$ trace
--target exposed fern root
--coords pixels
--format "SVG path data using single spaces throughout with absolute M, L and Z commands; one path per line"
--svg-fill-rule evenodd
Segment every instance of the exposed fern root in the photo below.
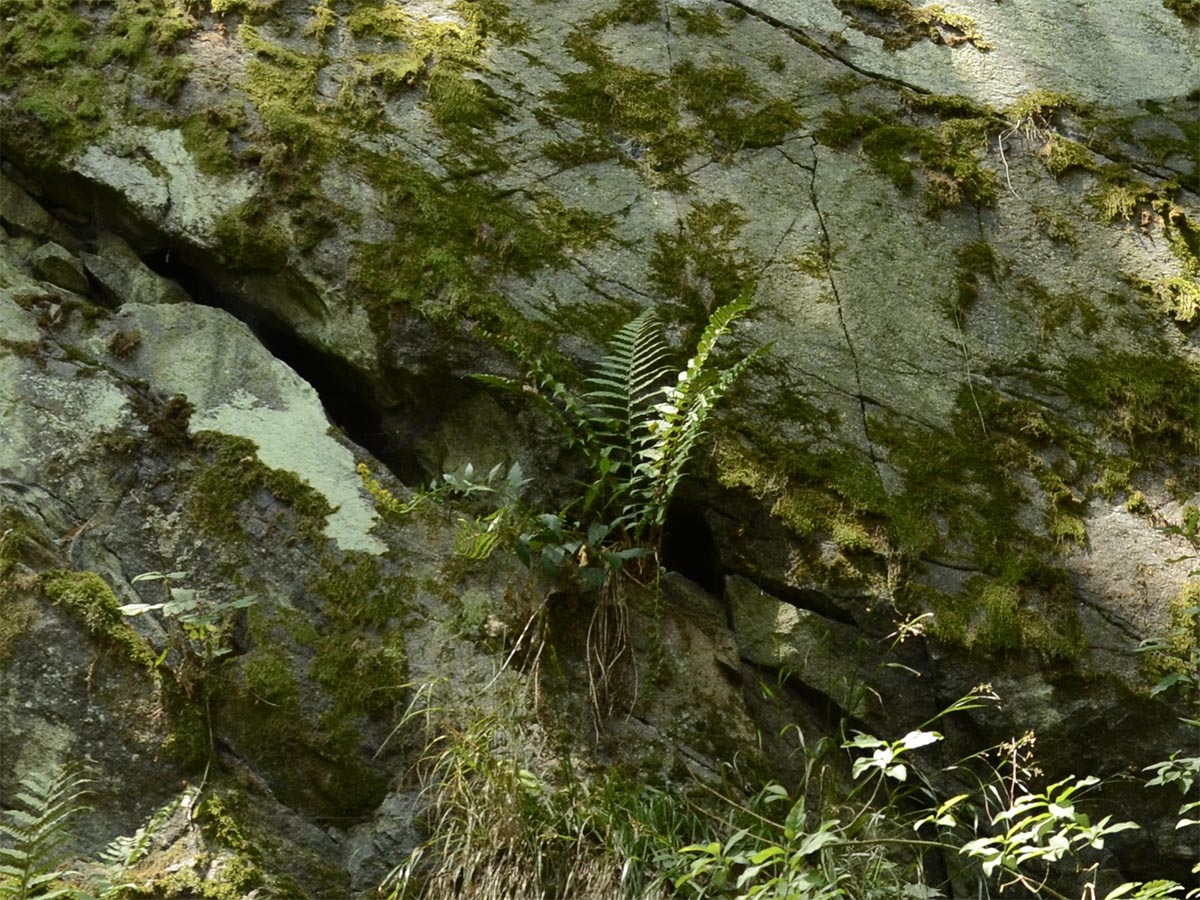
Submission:
M 587 635 L 586 648 L 589 678 L 589 692 L 598 733 L 602 722 L 612 714 L 617 698 L 624 698 L 631 708 L 636 701 L 638 678 L 636 660 L 632 653 L 630 630 L 630 615 L 624 578 L 617 574 L 607 579 L 601 591 L 601 598 L 594 608 Z M 621 684 L 621 676 L 628 672 L 632 685 Z

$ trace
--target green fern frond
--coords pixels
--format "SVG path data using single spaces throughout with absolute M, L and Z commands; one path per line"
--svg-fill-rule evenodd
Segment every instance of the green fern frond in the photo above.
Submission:
M 553 375 L 541 360 L 512 341 L 500 339 L 499 343 L 518 359 L 532 384 L 500 376 L 481 374 L 474 375 L 475 380 L 497 387 L 535 398 L 543 405 L 559 425 L 570 446 L 582 448 L 590 456 L 598 444 L 591 428 L 591 420 L 582 402 L 570 389 Z
M 68 857 L 61 849 L 72 838 L 68 828 L 69 820 L 87 808 L 82 802 L 91 781 L 82 774 L 79 765 L 68 764 L 50 772 L 30 774 L 21 780 L 19 790 L 13 798 L 19 806 L 4 811 L 0 832 L 12 840 L 12 846 L 0 848 L 0 897 L 18 900 L 48 900 L 73 893 L 72 888 L 51 886 L 73 873 L 58 870 Z
M 484 521 L 459 518 L 455 534 L 455 555 L 472 560 L 482 560 L 488 558 L 500 541 L 502 532 L 495 521 L 488 523 Z
M 668 350 L 663 339 L 661 322 L 655 310 L 649 308 L 617 332 L 608 345 L 608 352 L 598 366 L 597 373 L 585 381 L 591 388 L 582 395 L 591 410 L 593 431 L 605 438 L 609 451 L 607 476 L 616 489 L 609 499 L 614 500 L 634 486 L 637 459 L 645 445 L 657 401 L 661 399 L 669 372 L 666 362 Z
M 717 343 L 728 331 L 734 322 L 749 310 L 751 302 L 749 292 L 745 293 L 713 313 L 684 369 L 678 373 L 674 384 L 665 388 L 663 402 L 654 406 L 655 418 L 647 424 L 647 430 L 652 437 L 642 443 L 637 461 L 633 508 L 638 514 L 632 530 L 638 536 L 660 527 L 664 523 L 667 506 L 676 489 L 697 442 L 704 434 L 704 425 L 711 411 L 744 372 L 767 348 L 761 349 L 731 366 L 714 372 L 707 367 L 708 360 Z
M 191 787 L 155 811 L 146 822 L 131 835 L 119 835 L 97 856 L 102 868 L 88 878 L 91 892 L 100 900 L 125 895 L 126 891 L 136 890 L 137 885 L 127 880 L 127 872 L 146 856 L 167 822 L 185 803 L 189 806 L 194 803 L 199 793 L 199 788 Z
M 477 376 L 483 381 L 503 388 L 533 394 L 549 406 L 571 445 L 582 447 L 594 477 L 582 499 L 583 514 L 605 517 L 609 544 L 656 548 L 669 503 L 713 408 L 766 347 L 724 369 L 709 370 L 708 361 L 717 343 L 751 306 L 750 290 L 712 314 L 685 368 L 672 376 L 661 321 L 653 308 L 645 311 L 616 332 L 594 373 L 584 380 L 585 390 L 577 395 L 552 376 L 535 357 L 509 344 L 535 386 L 493 376 Z M 486 555 L 492 548 L 479 543 L 478 526 L 461 532 L 460 553 Z

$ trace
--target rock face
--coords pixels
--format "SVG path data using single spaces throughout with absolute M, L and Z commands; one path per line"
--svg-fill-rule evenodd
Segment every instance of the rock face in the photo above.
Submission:
M 94 804 L 89 848 L 135 827 L 216 759 L 223 774 L 207 836 L 226 818 L 297 852 L 253 857 L 224 841 L 251 881 L 365 891 L 413 846 L 414 793 L 400 778 L 421 741 L 389 737 L 415 686 L 453 674 L 452 700 L 466 702 L 492 680 L 544 588 L 504 553 L 471 565 L 455 554 L 456 521 L 478 513 L 420 502 L 399 518 L 376 511 L 447 470 L 521 462 L 531 506 L 558 510 L 574 498 L 577 464 L 537 415 L 468 377 L 514 372 L 511 341 L 546 356 L 555 372 L 586 371 L 616 327 L 653 305 L 680 346 L 690 346 L 713 309 L 750 290 L 756 311 L 736 333 L 740 352 L 771 343 L 724 407 L 667 526 L 666 565 L 684 575 L 668 589 L 658 640 L 680 663 L 626 725 L 630 753 L 709 778 L 769 721 L 748 688 L 767 674 L 789 688 L 795 717 L 814 723 L 844 713 L 884 730 L 910 728 L 982 680 L 1009 694 L 1006 715 L 969 717 L 948 740 L 965 753 L 1037 725 L 1058 772 L 1088 761 L 1102 775 L 1164 759 L 1190 738 L 1148 686 L 1178 660 L 1135 654 L 1138 644 L 1185 624 L 1200 504 L 1200 361 L 1193 328 L 1200 305 L 1200 34 L 1188 3 L 961 0 L 950 7 L 842 0 L 232 2 L 13 0 L 0 39 L 0 238 L 0 660 L 5 680 L 0 790 L 38 761 L 91 756 L 113 793 L 145 799 Z M 132 579 L 146 571 L 188 573 L 178 584 L 221 608 L 250 593 L 255 603 L 222 620 L 220 663 L 194 683 L 183 677 L 188 650 L 161 614 L 121 618 L 117 604 L 161 601 L 163 584 Z M 1188 850 L 1149 830 L 1117 844 L 1115 868 L 1148 877 L 1184 864 Z M 888 636 L 902 619 L 920 620 L 924 634 L 888 655 Z M 869 681 L 888 702 L 856 708 L 847 689 Z M 919 688 L 880 668 L 891 658 L 922 673 Z M 689 708 L 688 682 L 703 684 L 707 707 Z M 1139 796 L 1150 821 L 1171 810 Z

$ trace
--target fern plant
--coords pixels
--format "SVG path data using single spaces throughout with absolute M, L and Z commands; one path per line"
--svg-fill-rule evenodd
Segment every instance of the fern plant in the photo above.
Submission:
M 714 407 L 765 348 L 760 349 L 727 367 L 714 369 L 708 362 L 717 343 L 750 308 L 749 292 L 713 313 L 683 370 L 672 370 L 660 318 L 654 308 L 644 311 L 615 334 L 595 373 L 584 381 L 586 389 L 578 393 L 556 378 L 542 362 L 518 347 L 510 347 L 526 369 L 527 381 L 484 375 L 476 376 L 484 382 L 538 398 L 558 422 L 570 445 L 582 450 L 593 477 L 582 499 L 575 532 L 580 540 L 541 541 L 555 559 L 564 559 L 566 549 L 580 562 L 601 554 L 595 540 L 582 540 L 600 535 L 609 554 L 640 548 L 657 553 L 667 509 Z M 563 534 L 561 516 L 531 537 Z M 618 556 L 605 562 L 624 561 Z
M 76 765 L 67 765 L 48 772 L 33 772 L 21 780 L 19 789 L 14 797 L 15 805 L 4 812 L 0 827 L 0 833 L 13 843 L 0 848 L 0 900 L 44 900 L 75 895 L 75 889 L 64 885 L 65 879 L 77 873 L 60 870 L 68 856 L 63 849 L 71 837 L 69 825 L 71 819 L 87 808 L 83 803 L 89 781 Z

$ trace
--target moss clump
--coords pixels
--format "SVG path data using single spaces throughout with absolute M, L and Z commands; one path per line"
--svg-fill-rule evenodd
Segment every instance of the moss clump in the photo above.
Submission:
M 859 140 L 862 154 L 901 191 L 909 191 L 917 184 L 915 172 L 919 168 L 926 173 L 924 196 L 926 212 L 935 217 L 944 209 L 969 201 L 977 206 L 990 206 L 996 197 L 996 175 L 981 164 L 980 154 L 987 152 L 989 131 L 996 126 L 993 119 L 953 118 L 938 125 L 928 127 L 904 123 L 890 115 L 856 114 L 844 109 L 824 114 L 822 126 L 816 132 L 818 141 L 843 150 Z
M 1176 322 L 1186 325 L 1192 324 L 1200 313 L 1200 231 L 1190 220 L 1185 212 L 1168 199 L 1158 199 L 1155 204 L 1171 251 L 1180 264 L 1180 275 L 1169 277 L 1145 286 L 1155 299 L 1160 310 L 1173 318 Z
M 326 610 L 326 615 L 335 615 L 353 625 L 379 627 L 387 625 L 403 615 L 409 607 L 412 591 L 411 585 L 402 578 L 384 576 L 379 562 L 374 556 L 364 553 L 348 554 L 347 563 L 339 564 L 328 560 L 324 561 L 321 574 L 312 576 L 308 589 L 328 601 L 331 608 Z
M 104 579 L 94 572 L 54 570 L 45 574 L 42 583 L 43 590 L 56 606 L 63 607 L 84 626 L 89 635 L 119 650 L 127 659 L 157 676 L 157 659 L 148 642 L 132 629 L 120 611 L 120 602 Z
M 87 46 L 93 32 L 93 25 L 77 13 L 71 0 L 3 0 L 0 4 L 0 18 L 11 24 L 0 39 L 0 89 L 13 94 L 0 125 L 6 136 L 6 144 L 40 165 L 73 153 L 105 129 L 103 102 L 105 83 L 88 59 Z
M 1126 444 L 1133 459 L 1145 467 L 1176 461 L 1182 456 L 1200 452 L 1200 365 L 1165 351 L 1160 355 L 1108 354 L 1099 359 L 1075 357 L 1069 361 L 1064 373 L 1064 389 L 1074 402 L 1093 412 L 1103 433 Z
M 700 140 L 719 152 L 729 154 L 744 148 L 759 148 L 777 145 L 803 123 L 794 105 L 782 98 L 769 99 L 764 105 L 756 106 L 763 98 L 763 90 L 753 83 L 745 69 L 740 66 L 727 64 L 697 66 L 690 61 L 684 61 L 673 69 L 671 82 L 686 110 L 699 119 L 701 133 Z
M 367 304 L 380 312 L 390 306 L 414 307 L 432 321 L 441 322 L 464 313 L 476 318 L 485 328 L 500 333 L 527 335 L 531 327 L 495 294 L 494 281 L 503 275 L 528 276 L 541 267 L 561 263 L 564 238 L 555 236 L 536 218 L 491 187 L 468 178 L 446 184 L 417 165 L 398 158 L 364 155 L 360 160 L 372 180 L 388 199 L 380 214 L 395 227 L 394 238 L 386 243 L 360 245 L 352 275 Z
M 327 516 L 333 511 L 324 497 L 291 472 L 267 467 L 258 460 L 256 446 L 251 440 L 213 432 L 201 432 L 194 436 L 195 445 L 211 460 L 193 478 L 188 493 L 189 514 L 204 533 L 225 541 L 245 541 L 241 511 L 242 504 L 264 491 L 289 507 L 297 518 L 296 529 L 301 537 L 317 546 L 324 544 L 323 529 Z
M 1005 111 L 1010 119 L 1016 122 L 1028 122 L 1041 129 L 1050 128 L 1061 113 L 1068 111 L 1082 112 L 1082 106 L 1068 95 L 1043 89 L 1037 89 L 1023 95 Z
M 1057 178 L 1072 170 L 1094 171 L 1097 167 L 1093 154 L 1080 144 L 1056 134 L 1051 134 L 1038 152 L 1038 156 L 1049 172 Z
M 948 310 L 955 321 L 959 321 L 962 315 L 975 303 L 979 296 L 979 279 L 981 275 L 995 282 L 1000 274 L 1000 263 L 992 247 L 985 241 L 978 241 L 960 247 L 955 253 L 957 268 L 955 279 L 956 295 Z
M 1100 171 L 1100 181 L 1086 199 L 1099 211 L 1102 220 L 1106 221 L 1131 220 L 1139 207 L 1148 206 L 1156 197 L 1156 193 L 1150 186 L 1136 178 L 1128 167 L 1120 164 L 1104 166 Z
M 238 37 L 254 55 L 247 63 L 243 89 L 253 103 L 265 130 L 267 139 L 280 147 L 286 158 L 309 161 L 318 164 L 325 161 L 333 154 L 338 138 L 337 118 L 319 106 L 316 97 L 318 74 L 324 62 L 320 55 L 308 55 L 273 44 L 261 37 L 257 29 L 245 23 L 238 28 Z
M 379 715 L 390 711 L 400 699 L 407 673 L 407 656 L 401 622 L 410 605 L 413 588 L 405 577 L 383 576 L 379 560 L 366 553 L 350 555 L 346 562 L 339 564 L 326 560 L 322 574 L 310 579 L 309 590 L 326 600 L 323 610 L 327 623 L 315 645 L 316 649 L 311 675 L 335 698 L 335 706 L 326 719 L 332 724 L 343 723 L 359 715 Z
M 814 454 L 802 468 L 792 467 L 790 472 L 771 465 L 755 453 L 728 441 L 719 443 L 713 454 L 718 482 L 727 487 L 747 489 L 759 499 L 775 498 L 769 513 L 799 538 L 830 539 L 839 550 L 849 553 L 884 549 L 877 536 L 878 524 L 871 508 L 884 500 L 877 472 L 857 466 L 846 456 L 836 453 Z M 846 562 L 843 574 L 856 576 L 854 566 Z
M 288 259 L 288 241 L 282 229 L 274 222 L 263 202 L 255 198 L 232 207 L 220 216 L 214 224 L 214 232 L 221 254 L 230 265 L 241 271 L 255 271 L 278 272 L 286 266 Z
M 976 22 L 968 16 L 947 11 L 942 5 L 915 6 L 906 0 L 833 0 L 840 11 L 850 19 L 852 27 L 881 40 L 885 49 L 896 50 L 907 48 L 923 40 L 955 47 L 966 44 L 983 51 L 992 49 L 979 30 Z
M 208 174 L 219 175 L 228 174 L 237 170 L 237 163 L 231 147 L 230 135 L 247 124 L 244 110 L 231 106 L 222 108 L 209 108 L 188 117 L 182 122 L 180 128 L 185 146 L 200 170 Z
M 683 20 L 686 33 L 696 35 L 719 37 L 725 33 L 727 27 L 724 18 L 714 9 L 692 9 L 685 7 L 679 7 L 675 13 Z
M 990 106 L 961 95 L 946 95 L 934 93 L 924 93 L 905 89 L 900 92 L 901 103 L 909 110 L 930 114 L 941 120 L 958 118 L 965 119 L 998 119 L 998 113 Z
M 694 152 L 694 138 L 683 126 L 666 77 L 615 62 L 610 53 L 588 34 L 577 31 L 567 39 L 566 48 L 575 60 L 587 67 L 587 71 L 566 73 L 562 77 L 564 89 L 547 94 L 546 99 L 558 114 L 582 123 L 591 137 L 607 139 L 608 134 L 618 134 L 637 143 L 630 150 L 648 173 L 660 180 L 669 180 Z
M 587 23 L 590 29 L 597 30 L 620 24 L 645 24 L 660 21 L 663 13 L 663 8 L 660 0 L 618 0 L 617 4 L 610 10 L 592 17 Z
M 401 629 L 394 627 L 381 639 L 363 634 L 355 638 L 345 633 L 334 632 L 318 640 L 311 674 L 318 684 L 336 698 L 336 706 L 326 718 L 326 726 L 361 715 L 382 716 L 394 710 L 403 696 L 408 674 L 405 640 Z
M 1050 207 L 1036 206 L 1033 209 L 1035 223 L 1040 232 L 1051 240 L 1062 242 L 1072 247 L 1076 246 L 1078 242 L 1078 234 L 1075 226 L 1070 217 L 1063 213 Z
M 1076 660 L 1085 647 L 1081 626 L 1073 611 L 1069 575 L 1061 569 L 1043 568 L 1028 576 L 1020 583 L 980 576 L 969 579 L 958 596 L 952 597 L 917 585 L 909 591 L 910 599 L 933 612 L 932 634 L 940 639 L 967 649 L 1002 654 L 1031 650 L 1051 659 Z
M 732 301 L 753 278 L 752 264 L 737 246 L 737 238 L 747 220 L 738 204 L 723 200 L 711 204 L 697 203 L 689 211 L 676 232 L 663 232 L 656 235 L 650 261 L 650 282 L 663 295 L 679 299 L 690 315 L 698 316 Z
M 564 88 L 545 97 L 556 114 L 581 123 L 585 132 L 581 140 L 553 143 L 546 152 L 577 165 L 617 153 L 640 168 L 651 180 L 676 189 L 687 185 L 681 170 L 698 152 L 727 156 L 743 148 L 771 146 L 780 142 L 801 123 L 793 104 L 782 98 L 766 98 L 741 66 L 719 63 L 702 67 L 685 60 L 667 76 L 619 64 L 589 31 L 578 31 L 567 40 L 567 49 L 588 71 L 563 75 Z
M 410 14 L 400 6 L 372 3 L 357 5 L 346 18 L 346 25 L 354 37 L 375 37 L 386 47 L 399 45 L 400 49 L 365 58 L 385 87 L 393 90 L 415 84 L 419 78 L 424 78 L 425 92 L 424 102 L 432 117 L 445 133 L 466 149 L 478 149 L 473 132 L 491 133 L 496 123 L 508 113 L 508 106 L 487 84 L 471 75 L 479 64 L 487 31 L 516 40 L 524 33 L 522 27 L 509 17 L 506 5 L 493 1 L 487 4 L 461 4 L 466 26 Z
M 554 236 L 555 242 L 565 248 L 580 249 L 591 247 L 598 243 L 612 239 L 613 225 L 611 218 L 576 207 L 568 207 L 556 197 L 550 196 L 537 200 L 537 217 L 540 227 L 546 234 Z
M 209 6 L 215 16 L 225 17 L 236 14 L 251 22 L 260 22 L 267 19 L 276 12 L 282 0 L 208 0 Z
M 1146 654 L 1143 664 L 1147 675 L 1156 682 L 1173 675 L 1187 675 L 1196 679 L 1197 654 L 1200 642 L 1200 581 L 1190 580 L 1184 584 L 1178 594 L 1169 601 L 1168 608 L 1170 625 L 1167 634 L 1163 637 L 1154 651 Z
M 358 756 L 362 740 L 335 694 L 332 711 L 327 700 L 311 698 L 297 679 L 293 666 L 295 658 L 272 628 L 278 620 L 257 609 L 248 621 L 253 646 L 224 670 L 222 691 L 211 699 L 216 733 L 227 735 L 266 777 L 280 801 L 325 815 L 358 815 L 378 802 L 385 785 Z M 338 652 L 350 653 L 363 648 L 356 642 L 361 635 L 337 632 Z M 366 690 L 360 682 L 336 686 L 351 692 Z M 338 674 L 353 675 L 352 668 Z M 319 645 L 321 639 L 307 635 Z
M 31 561 L 34 556 L 50 557 L 45 536 L 28 519 L 12 509 L 4 508 L 0 510 L 0 668 L 11 659 L 22 638 L 37 620 L 36 594 L 41 578 L 33 573 L 26 574 L 17 571 L 23 562 Z
M 1174 13 L 1184 23 L 1190 25 L 1200 24 L 1200 0 L 1162 0 L 1163 6 Z

